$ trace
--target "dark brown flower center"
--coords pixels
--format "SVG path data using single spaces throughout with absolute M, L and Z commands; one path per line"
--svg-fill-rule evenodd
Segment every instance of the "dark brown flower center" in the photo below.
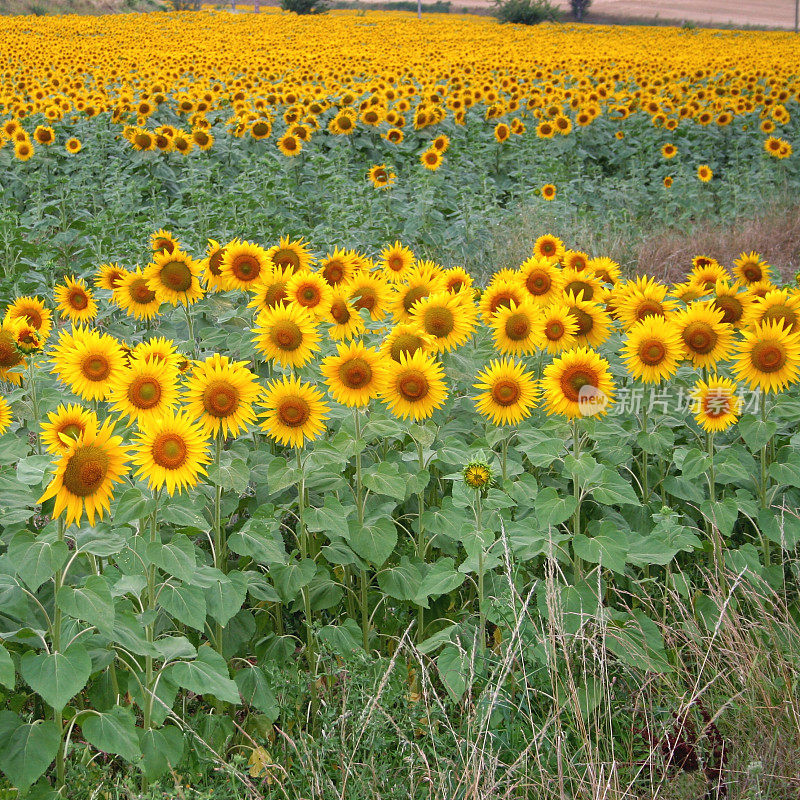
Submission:
M 69 459 L 63 474 L 63 483 L 69 492 L 79 497 L 85 497 L 91 495 L 102 485 L 109 468 L 109 457 L 105 450 L 95 445 L 79 446 Z

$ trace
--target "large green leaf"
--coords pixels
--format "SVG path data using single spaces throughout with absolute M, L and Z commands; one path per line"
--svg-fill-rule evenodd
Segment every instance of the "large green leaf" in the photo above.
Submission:
M 640 502 L 631 485 L 614 469 L 607 467 L 601 473 L 598 486 L 589 487 L 595 501 L 601 504 L 610 506 L 619 505 L 629 505 L 638 506 Z
M 232 571 L 221 580 L 210 587 L 204 590 L 208 614 L 221 625 L 225 626 L 232 617 L 236 615 L 243 605 L 246 598 L 248 587 L 247 576 L 240 572 Z
M 56 600 L 62 611 L 73 618 L 85 621 L 93 625 L 102 633 L 111 634 L 114 626 L 115 616 L 114 605 L 110 589 L 106 580 L 103 576 L 95 575 L 89 575 L 82 586 L 75 588 L 63 586 L 59 589 Z
M 174 726 L 167 726 L 160 729 L 140 730 L 139 735 L 140 747 L 142 754 L 141 767 L 146 777 L 150 780 L 155 780 L 163 775 L 168 771 L 177 767 L 182 759 L 184 747 L 184 736 L 180 729 Z
M 263 522 L 257 525 L 253 520 L 252 524 L 247 524 L 241 531 L 231 534 L 228 538 L 228 546 L 231 551 L 239 555 L 249 557 L 261 565 L 268 566 L 275 564 L 286 564 L 287 556 L 283 542 L 279 537 L 266 535 L 267 529 Z
M 200 695 L 209 694 L 224 702 L 228 702 L 239 705 L 240 699 L 237 685 L 229 676 L 227 664 L 222 656 L 209 646 L 205 645 L 198 649 L 197 658 L 193 661 L 178 662 L 167 668 L 172 679 L 180 686 Z
M 0 714 L 0 769 L 8 778 L 12 785 L 24 793 L 37 779 L 43 775 L 56 756 L 60 742 L 60 732 L 54 721 L 37 720 L 28 724 L 11 711 L 3 710 Z
M 9 559 L 21 580 L 33 591 L 37 590 L 43 583 L 55 575 L 56 571 L 66 563 L 69 553 L 66 543 L 62 541 L 49 540 L 43 535 L 39 538 L 34 537 L 31 533 L 24 531 L 17 534 L 10 543 L 8 550 Z
M 591 538 L 581 534 L 575 535 L 572 540 L 572 544 L 575 555 L 592 564 L 597 564 L 622 574 L 625 570 L 627 551 L 627 537 L 622 533 L 615 536 L 606 532 Z
M 397 542 L 397 532 L 393 519 L 383 517 L 374 521 L 366 522 L 360 525 L 355 520 L 350 522 L 348 542 L 356 554 L 378 567 L 382 566 L 392 552 Z
M 91 659 L 85 647 L 80 642 L 71 644 L 64 652 L 40 653 L 28 652 L 24 654 L 20 662 L 20 674 L 35 692 L 40 695 L 45 702 L 57 711 L 61 711 L 69 700 L 84 688 L 91 674 L 92 666 Z
M 466 690 L 469 682 L 470 672 L 470 656 L 468 652 L 460 649 L 456 645 L 449 644 L 444 647 L 437 658 L 436 662 L 440 677 L 448 693 L 454 701 L 458 702 Z
M 407 489 L 405 477 L 400 475 L 398 465 L 388 462 L 380 462 L 376 468 L 368 470 L 364 475 L 363 480 L 364 486 L 374 493 L 386 496 L 401 502 L 405 497 Z
M 458 588 L 466 579 L 466 575 L 462 572 L 457 571 L 454 567 L 454 560 L 450 558 L 441 558 L 429 567 L 420 584 L 414 599 L 415 604 L 428 608 L 428 599 L 431 597 L 435 598 L 448 593 Z
M 81 727 L 84 738 L 97 749 L 103 752 L 120 756 L 129 762 L 136 763 L 141 757 L 141 752 L 137 730 L 135 716 L 132 710 L 118 705 L 106 712 L 90 712 L 82 719 Z
M 575 496 L 560 494 L 554 487 L 546 487 L 539 492 L 534 505 L 540 526 L 544 528 L 561 524 L 574 513 L 576 506 Z
M 399 564 L 382 570 L 377 574 L 377 581 L 381 591 L 390 597 L 403 601 L 412 601 L 417 594 L 422 577 L 420 570 L 416 565 L 412 564 L 407 556 L 402 556 Z
M 13 661 L 8 651 L 0 643 L 0 684 L 13 691 L 15 684 L 15 671 Z
M 299 562 L 295 561 L 285 565 L 275 564 L 270 567 L 270 573 L 272 577 L 275 589 L 285 604 L 291 602 L 300 590 L 311 582 L 316 572 L 316 565 L 312 559 L 305 559 Z
M 242 698 L 246 704 L 252 706 L 269 717 L 273 721 L 279 717 L 279 707 L 278 702 L 270 686 L 264 671 L 256 665 L 251 665 L 239 670 L 235 673 L 234 679 Z
M 345 539 L 348 534 L 348 519 L 356 513 L 356 507 L 351 505 L 344 507 L 334 495 L 329 494 L 325 496 L 323 508 L 309 509 L 305 519 L 309 530 L 313 532 L 323 532 L 329 539 L 337 536 Z
M 178 578 L 188 584 L 192 583 L 196 567 L 196 556 L 195 545 L 188 536 L 177 534 L 168 543 L 152 542 L 148 543 L 146 553 L 149 560 L 170 575 Z
M 204 630 L 207 611 L 206 600 L 203 589 L 192 586 L 180 585 L 176 586 L 168 583 L 162 587 L 159 596 L 159 604 L 171 615 L 180 622 L 200 631 Z

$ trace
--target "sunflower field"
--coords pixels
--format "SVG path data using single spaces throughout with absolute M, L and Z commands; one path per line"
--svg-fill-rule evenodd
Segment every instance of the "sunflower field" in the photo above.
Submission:
M 674 282 L 546 233 L 530 241 L 522 263 L 490 260 L 483 240 L 497 217 L 525 202 L 610 218 L 723 216 L 799 186 L 793 147 L 800 91 L 800 47 L 790 34 L 547 25 L 525 30 L 479 18 L 336 13 L 310 20 L 269 10 L 257 16 L 216 11 L 100 17 L 0 17 L 0 390 L 0 797 L 391 798 L 789 798 L 797 790 L 800 534 L 800 292 L 787 269 L 750 250 L 726 265 L 699 253 Z

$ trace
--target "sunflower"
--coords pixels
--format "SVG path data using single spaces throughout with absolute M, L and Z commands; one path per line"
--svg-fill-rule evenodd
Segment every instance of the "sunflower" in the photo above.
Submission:
M 385 189 L 394 184 L 397 176 L 393 170 L 387 168 L 385 164 L 371 166 L 367 174 L 367 178 L 372 184 L 375 189 Z
M 29 355 L 42 349 L 44 343 L 38 331 L 31 325 L 25 321 L 17 320 L 17 326 L 14 336 L 17 348 L 23 353 Z
M 540 329 L 541 345 L 548 353 L 554 354 L 570 349 L 575 346 L 578 329 L 578 322 L 575 316 L 570 313 L 570 307 L 562 303 L 556 303 L 543 309 L 540 313 L 537 323 Z
M 741 280 L 744 284 L 749 285 L 770 279 L 771 275 L 771 267 L 758 252 L 753 251 L 749 253 L 742 253 L 738 258 L 734 260 L 733 272 L 734 276 Z
M 503 307 L 510 307 L 512 302 L 518 306 L 530 296 L 516 276 L 512 279 L 499 278 L 495 276 L 482 294 L 480 301 L 481 318 L 485 324 L 490 325 L 495 314 Z
M 683 346 L 677 331 L 673 325 L 662 317 L 650 316 L 630 328 L 627 333 L 627 339 L 621 354 L 629 373 L 635 378 L 645 383 L 659 383 L 676 373 L 683 354 Z
M 138 344 L 131 350 L 131 360 L 134 361 L 138 360 L 162 362 L 176 369 L 182 357 L 178 351 L 173 341 L 164 337 L 152 337 Z
M 386 279 L 392 283 L 401 283 L 411 270 L 415 261 L 415 257 L 413 251 L 409 248 L 402 245 L 399 241 L 395 241 L 393 245 L 386 246 L 380 253 L 379 267 Z
M 588 260 L 587 269 L 597 278 L 605 284 L 614 286 L 618 283 L 621 273 L 621 268 L 618 263 L 606 257 L 599 257 Z
M 122 281 L 129 273 L 127 269 L 115 263 L 104 264 L 99 267 L 95 277 L 94 283 L 96 288 L 112 291 L 120 285 Z
M 124 414 L 132 421 L 137 421 L 141 424 L 150 422 L 178 405 L 178 375 L 176 367 L 166 361 L 151 359 L 135 359 L 128 368 L 118 373 L 111 383 L 108 398 L 112 410 Z
M 588 255 L 580 251 L 575 251 L 567 248 L 561 258 L 561 263 L 564 268 L 576 272 L 582 272 L 587 269 L 590 260 Z
M 12 419 L 12 413 L 10 405 L 4 397 L 0 395 L 0 435 L 6 432 L 10 426 Z
M 299 155 L 303 148 L 303 144 L 300 138 L 287 131 L 286 133 L 277 140 L 277 146 L 285 157 L 293 157 Z
M 247 307 L 259 310 L 273 308 L 279 304 L 287 302 L 286 287 L 292 275 L 292 269 L 275 268 L 265 272 L 253 289 L 253 296 Z
M 185 412 L 176 413 L 172 409 L 147 421 L 134 439 L 133 464 L 138 467 L 136 477 L 146 477 L 151 490 L 159 490 L 165 486 L 171 497 L 176 490 L 181 493 L 184 488 L 195 487 L 201 475 L 207 474 L 204 465 L 209 463 L 207 434 L 200 423 L 196 422 Z
M 533 301 L 544 306 L 551 304 L 562 296 L 562 275 L 561 271 L 550 258 L 535 255 L 521 264 L 518 271 L 519 278 L 527 293 Z
M 444 289 L 443 277 L 440 271 L 432 269 L 424 262 L 418 262 L 406 275 L 404 283 L 398 286 L 392 305 L 393 316 L 396 322 L 409 322 L 411 318 L 411 307 L 421 299 Z
M 601 280 L 586 270 L 577 270 L 572 267 L 565 267 L 560 275 L 562 290 L 565 295 L 570 293 L 579 299 L 599 303 L 605 300 L 606 292 Z
M 662 146 L 661 151 L 662 157 L 666 159 L 671 159 L 677 155 L 678 149 L 675 145 L 671 143 L 667 143 Z
M 317 318 L 324 317 L 327 313 L 332 294 L 332 289 L 325 279 L 320 274 L 309 271 L 302 271 L 294 274 L 286 284 L 286 294 L 287 300 L 304 308 L 313 316 Z
M 443 405 L 447 396 L 447 390 L 441 365 L 429 354 L 418 350 L 412 354 L 405 352 L 400 353 L 399 361 L 389 360 L 387 364 L 386 380 L 381 395 L 392 414 L 404 419 L 411 418 L 418 420 L 430 417 L 436 409 Z
M 338 354 L 326 357 L 321 363 L 320 368 L 333 398 L 343 405 L 350 407 L 362 407 L 378 396 L 383 386 L 384 375 L 386 370 L 383 357 L 374 349 L 365 346 L 360 342 L 337 345 Z
M 322 392 L 310 383 L 303 383 L 296 376 L 285 377 L 268 383 L 264 395 L 261 427 L 269 436 L 280 444 L 300 448 L 308 441 L 318 438 L 325 428 L 324 422 L 328 417 L 329 406 L 324 402 Z
M 365 329 L 364 320 L 349 300 L 346 287 L 341 288 L 337 287 L 332 292 L 330 304 L 328 308 L 328 320 L 331 324 L 329 331 L 330 336 L 337 341 L 351 339 L 361 334 Z
M 565 352 L 544 369 L 543 388 L 548 414 L 559 414 L 571 419 L 579 417 L 606 413 L 609 404 L 613 402 L 614 385 L 610 374 L 608 362 L 592 349 L 585 347 L 578 347 Z
M 538 258 L 547 260 L 552 263 L 558 263 L 565 252 L 565 248 L 563 242 L 558 238 L 548 234 L 540 236 L 535 242 L 533 249 L 533 256 Z
M 60 457 L 57 463 L 54 476 L 38 503 L 42 503 L 55 496 L 53 516 L 58 517 L 66 510 L 66 525 L 75 522 L 79 524 L 85 511 L 90 525 L 94 525 L 96 515 L 100 520 L 109 509 L 114 484 L 120 482 L 128 470 L 128 454 L 122 446 L 122 437 L 113 435 L 114 420 L 107 420 L 100 428 L 94 419 L 90 419 L 86 428 Z
M 728 280 L 730 276 L 726 268 L 714 259 L 707 259 L 700 263 L 698 258 L 694 260 L 696 261 L 689 275 L 689 282 L 708 291 L 712 291 L 719 280 Z
M 713 171 L 707 164 L 703 164 L 697 167 L 697 177 L 701 182 L 706 183 L 710 182 L 713 177 Z
M 449 147 L 450 143 L 450 138 L 445 134 L 439 134 L 436 138 L 432 140 L 430 146 L 439 152 L 443 153 L 447 151 Z
M 330 286 L 335 287 L 345 283 L 352 278 L 355 272 L 355 265 L 353 257 L 348 251 L 339 248 L 335 248 L 333 253 L 327 253 L 325 257 L 320 261 L 319 268 L 319 273 Z
M 774 320 L 779 322 L 792 333 L 800 332 L 800 295 L 795 289 L 775 289 L 768 291 L 763 298 L 753 299 L 746 321 L 747 325 L 752 325 Z
M 33 136 L 36 142 L 42 145 L 52 145 L 55 140 L 55 133 L 52 127 L 40 125 L 35 128 Z
M 724 314 L 709 301 L 699 301 L 693 303 L 685 309 L 676 313 L 673 318 L 678 334 L 682 340 L 685 356 L 696 367 L 710 368 L 729 357 L 733 347 L 733 328 L 722 321 Z
M 18 346 L 18 335 L 22 328 L 27 323 L 21 319 L 3 320 L 0 326 L 0 380 L 17 385 L 22 383 L 22 372 L 17 370 L 24 369 L 25 363 L 23 355 Z
M 607 340 L 611 332 L 611 318 L 598 304 L 578 299 L 572 294 L 567 294 L 563 301 L 569 309 L 569 313 L 575 320 L 577 324 L 576 341 L 577 345 L 587 345 L 591 347 L 598 347 Z
M 542 186 L 540 191 L 543 198 L 547 201 L 551 201 L 555 199 L 557 191 L 556 186 L 552 184 L 547 184 Z
M 36 328 L 43 340 L 48 339 L 52 326 L 52 313 L 37 296 L 24 296 L 16 298 L 7 308 L 4 317 L 4 322 L 19 319 L 24 320 Z
M 33 157 L 35 150 L 32 144 L 26 140 L 21 141 L 17 141 L 14 146 L 14 154 L 16 159 L 22 162 L 25 162 L 29 160 Z
M 67 152 L 74 155 L 80 152 L 82 148 L 82 144 L 80 140 L 75 137 L 70 137 L 65 143 L 65 148 Z
M 319 348 L 320 336 L 314 316 L 304 307 L 294 303 L 281 303 L 273 307 L 262 310 L 256 317 L 254 331 L 256 335 L 252 340 L 256 345 L 256 349 L 264 355 L 267 360 L 275 360 L 282 366 L 288 366 L 294 368 L 301 367 L 310 361 Z
M 74 323 L 85 323 L 95 318 L 97 314 L 97 305 L 83 278 L 65 277 L 63 285 L 56 285 L 54 289 L 54 299 L 61 314 L 62 318 L 68 318 Z
M 664 177 L 662 183 L 665 189 L 670 189 L 674 182 L 674 178 L 668 175 Z
M 350 135 L 355 131 L 357 123 L 354 114 L 348 113 L 349 109 L 341 109 L 330 121 L 328 125 L 328 130 L 332 133 L 338 135 Z
M 309 250 L 307 244 L 302 238 L 298 240 L 291 240 L 287 237 L 282 237 L 278 245 L 271 247 L 267 252 L 273 267 L 285 268 L 290 267 L 296 272 L 309 269 L 314 264 L 314 259 Z
M 498 143 L 502 143 L 506 141 L 510 138 L 511 132 L 510 127 L 506 124 L 501 122 L 496 125 L 494 129 L 494 135 L 495 139 Z
M 213 239 L 209 239 L 206 247 L 205 258 L 199 263 L 203 270 L 202 277 L 207 291 L 222 291 L 225 289 L 224 282 L 220 267 L 225 250 L 225 246 Z
M 154 253 L 163 251 L 171 254 L 175 248 L 180 246 L 178 242 L 171 232 L 163 229 L 159 229 L 150 235 L 150 245 Z
M 418 351 L 425 352 L 432 351 L 434 343 L 433 338 L 420 329 L 415 322 L 397 324 L 389 331 L 381 346 L 381 351 L 385 357 L 399 362 L 402 354 L 412 355 Z
M 532 301 L 527 299 L 518 305 L 512 301 L 509 306 L 500 308 L 490 322 L 495 349 L 505 355 L 515 355 L 530 354 L 543 345 L 540 325 L 538 324 L 539 311 Z
M 482 391 L 475 399 L 475 406 L 479 413 L 488 419 L 495 425 L 517 425 L 530 414 L 536 403 L 537 395 L 537 384 L 534 376 L 510 358 L 492 360 L 488 367 L 477 375 L 477 381 L 473 386 Z
M 735 353 L 736 359 L 732 367 L 738 378 L 746 382 L 753 389 L 759 388 L 765 392 L 776 392 L 797 381 L 800 374 L 800 334 L 790 333 L 777 319 L 758 324 L 747 330 L 742 330 L 743 340 L 737 344 Z
M 444 291 L 456 294 L 463 291 L 472 294 L 473 278 L 463 267 L 453 267 L 445 270 L 442 276 L 443 286 Z
M 423 332 L 431 336 L 433 341 L 432 348 L 433 352 L 443 352 L 452 350 L 464 343 L 472 334 L 476 321 L 476 310 L 471 298 L 465 295 L 437 292 L 419 300 L 411 307 L 410 316 Z
M 244 365 L 248 362 L 231 362 L 227 356 L 215 354 L 204 361 L 196 361 L 184 390 L 185 409 L 191 418 L 200 421 L 206 434 L 236 436 L 255 420 L 253 405 L 258 399 L 262 391 L 253 373 Z
M 691 404 L 691 410 L 697 422 L 706 432 L 713 433 L 725 430 L 737 421 L 742 409 L 742 399 L 738 392 L 738 385 L 729 378 L 712 376 L 705 380 L 697 380 L 690 394 Z
M 432 171 L 438 170 L 442 163 L 443 159 L 442 154 L 438 151 L 432 148 L 429 148 L 422 153 L 420 157 L 420 162 L 427 170 Z
M 344 287 L 349 301 L 356 310 L 366 309 L 369 313 L 371 319 L 375 321 L 383 319 L 388 312 L 393 294 L 391 286 L 379 273 L 357 273 Z
M 203 291 L 200 285 L 200 265 L 189 255 L 176 246 L 170 251 L 156 251 L 153 261 L 145 268 L 143 275 L 149 288 L 156 293 L 157 298 L 162 302 L 167 302 L 175 306 L 179 304 L 187 306 L 196 302 L 203 297 Z
M 676 301 L 666 299 L 668 287 L 649 277 L 640 277 L 622 287 L 621 291 L 617 296 L 615 304 L 616 315 L 627 329 L 648 316 L 655 316 L 668 317 L 677 307 Z
M 747 292 L 742 290 L 742 284 L 738 281 L 732 284 L 725 280 L 718 280 L 715 286 L 714 296 L 711 302 L 713 307 L 723 312 L 722 322 L 730 324 L 736 327 L 743 323 L 746 318 L 750 316 L 750 310 L 753 304 L 753 300 Z
M 140 269 L 126 273 L 112 292 L 112 300 L 121 308 L 126 311 L 127 315 L 139 320 L 150 320 L 158 314 L 161 303 L 155 292 L 150 289 Z
M 236 239 L 226 246 L 219 267 L 221 285 L 228 289 L 253 290 L 261 278 L 271 270 L 272 266 L 268 251 L 256 244 Z
M 64 349 L 54 352 L 55 367 L 52 372 L 57 372 L 62 380 L 70 385 L 71 390 L 86 401 L 105 400 L 108 396 L 115 381 L 125 371 L 125 355 L 118 341 L 108 334 L 102 334 L 97 331 L 77 328 L 69 335 L 70 341 L 64 340 Z
M 48 421 L 41 423 L 41 441 L 51 453 L 60 454 L 67 452 L 70 448 L 73 442 L 81 436 L 91 423 L 97 424 L 98 420 L 94 413 L 77 404 L 71 404 L 67 406 L 61 404 L 55 412 L 48 412 Z

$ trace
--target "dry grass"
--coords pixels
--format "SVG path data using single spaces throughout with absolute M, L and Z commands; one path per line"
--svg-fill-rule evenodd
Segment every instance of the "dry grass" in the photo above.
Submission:
M 70 14 L 92 15 L 126 13 L 160 10 L 166 7 L 166 3 L 161 0 L 0 0 L 0 14 L 13 15 L 47 15 Z

